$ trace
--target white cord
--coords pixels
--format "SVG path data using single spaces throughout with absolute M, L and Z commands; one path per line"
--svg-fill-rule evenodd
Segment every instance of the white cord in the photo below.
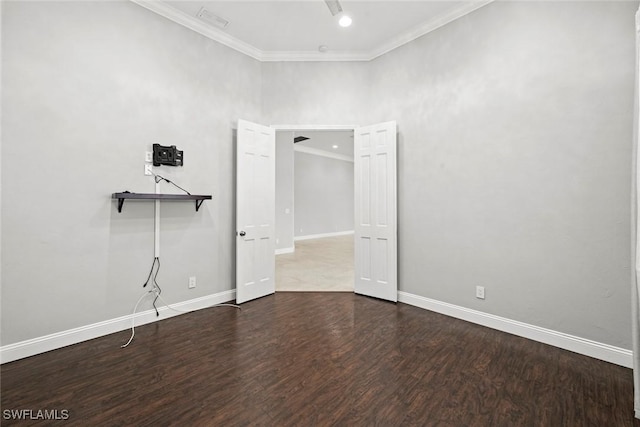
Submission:
M 160 294 L 157 294 L 158 297 L 165 306 L 174 311 L 184 313 L 189 313 L 193 311 L 195 310 L 183 310 L 177 309 L 173 307 L 169 304 L 164 301 Z M 203 308 L 210 308 L 222 306 L 231 306 L 240 309 L 242 308 L 238 305 L 225 303 L 220 303 L 222 304 L 216 304 Z
M 234 307 L 241 310 L 241 307 L 239 305 L 227 303 L 218 303 L 220 304 L 215 304 L 209 307 L 214 307 L 227 306 Z
M 153 289 L 146 292 L 140 297 L 135 306 L 133 311 L 131 332 L 132 332 L 130 337 L 126 344 L 122 345 L 121 348 L 126 348 L 132 341 L 135 335 L 135 314 L 137 310 L 138 306 L 145 296 L 151 293 L 155 293 L 155 294 L 162 302 L 165 306 L 174 311 L 184 313 L 189 313 L 195 310 L 183 310 L 177 309 L 172 306 L 164 301 L 164 300 L 158 292 L 156 286 Z M 242 308 L 238 305 L 226 303 L 222 303 L 218 304 L 215 304 L 204 308 L 210 308 L 224 306 L 228 306 L 240 309 Z
M 154 291 L 151 290 L 146 292 L 139 298 L 139 299 L 135 305 L 132 316 L 132 323 L 131 332 L 132 330 L 131 336 L 126 344 L 122 345 L 121 348 L 124 348 L 128 346 L 132 341 L 134 337 L 135 333 L 135 314 L 137 310 L 138 306 L 143 299 L 143 298 Z

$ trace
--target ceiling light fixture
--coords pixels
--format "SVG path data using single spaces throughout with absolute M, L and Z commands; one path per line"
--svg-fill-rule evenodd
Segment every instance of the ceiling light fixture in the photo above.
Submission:
M 352 18 L 349 16 L 345 14 L 341 16 L 341 17 L 339 20 L 339 25 L 342 27 L 349 27 L 352 23 Z
M 339 148 L 338 145 L 333 145 L 332 148 L 335 149 Z
M 337 0 L 325 0 L 325 2 L 329 9 L 332 15 L 333 16 L 334 16 L 342 12 L 342 8 L 340 2 Z
M 318 51 L 322 53 L 324 53 L 328 51 L 328 47 L 325 45 L 321 45 L 318 47 Z

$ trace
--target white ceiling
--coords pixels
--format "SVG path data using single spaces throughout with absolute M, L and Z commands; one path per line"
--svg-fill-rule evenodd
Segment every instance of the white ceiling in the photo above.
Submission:
M 296 148 L 304 147 L 322 151 L 330 154 L 342 156 L 346 158 L 353 159 L 354 155 L 353 135 L 354 131 L 336 131 L 316 130 L 314 131 L 296 131 L 294 136 L 304 136 L 310 139 L 295 144 Z
M 338 16 L 332 16 L 324 0 L 270 0 L 246 1 L 242 0 L 226 1 L 166 1 L 132 0 L 138 4 L 216 40 L 261 60 L 370 60 L 474 10 L 493 0 L 438 0 L 377 0 L 361 1 L 341 0 L 342 10 L 353 18 L 352 27 L 343 28 L 338 25 Z M 197 17 L 202 7 L 229 22 L 225 29 L 221 29 Z M 323 53 L 318 50 L 322 44 L 329 49 Z

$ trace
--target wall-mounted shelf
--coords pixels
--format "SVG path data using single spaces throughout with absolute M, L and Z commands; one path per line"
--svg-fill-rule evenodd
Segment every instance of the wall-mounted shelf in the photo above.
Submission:
M 152 200 L 184 201 L 195 201 L 195 206 L 197 212 L 204 200 L 212 200 L 212 195 L 198 195 L 176 194 L 167 194 L 145 193 L 119 192 L 121 193 L 112 193 L 112 199 L 118 199 L 118 212 L 121 212 L 125 199 Z

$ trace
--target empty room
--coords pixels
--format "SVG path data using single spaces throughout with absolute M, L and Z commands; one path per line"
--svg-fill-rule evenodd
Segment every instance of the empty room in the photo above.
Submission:
M 1 30 L 0 359 L 2 425 L 545 426 L 640 426 L 640 383 L 637 233 L 638 197 L 638 1 L 309 1 L 0 1 Z M 349 285 L 345 289 L 327 268 L 302 270 L 301 289 L 281 287 L 275 257 L 294 256 L 304 242 L 348 237 Z M 286 164 L 278 138 L 333 131 L 350 137 L 349 154 L 336 154 L 335 141 L 319 148 L 310 140 L 287 145 Z M 321 169 L 326 177 L 312 184 L 304 177 Z M 303 288 L 319 277 L 329 289 Z M 343 169 L 324 169 L 331 159 Z M 295 194 L 295 179 L 307 193 Z

